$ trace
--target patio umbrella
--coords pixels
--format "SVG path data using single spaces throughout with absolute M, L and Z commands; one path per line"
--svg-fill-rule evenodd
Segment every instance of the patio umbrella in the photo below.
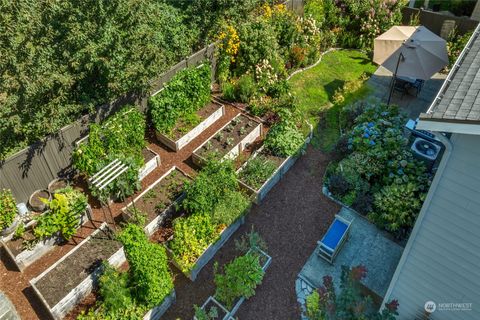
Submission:
M 446 41 L 433 33 L 423 26 L 416 27 L 412 26 L 394 26 L 374 40 L 374 61 L 392 72 L 395 77 L 404 77 L 423 80 L 429 79 L 448 64 L 448 56 L 446 46 Z M 393 84 L 391 92 L 393 91 Z

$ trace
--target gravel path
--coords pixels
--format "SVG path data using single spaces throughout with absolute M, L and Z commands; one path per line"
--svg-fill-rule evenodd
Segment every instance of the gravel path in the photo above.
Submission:
M 319 151 L 309 147 L 307 154 L 297 161 L 287 174 L 268 195 L 260 206 L 255 206 L 247 217 L 246 222 L 233 237 L 237 240 L 241 235 L 247 232 L 254 226 L 267 242 L 268 252 L 273 259 L 262 284 L 257 290 L 256 295 L 242 305 L 237 315 L 239 319 L 246 320 L 262 319 L 264 320 L 299 319 L 300 313 L 295 294 L 295 280 L 298 273 L 315 247 L 316 243 L 326 231 L 339 207 L 323 195 L 321 190 L 324 171 L 329 160 L 327 156 Z M 209 295 L 214 294 L 213 273 L 213 262 L 211 261 L 202 271 L 196 281 L 192 283 L 181 274 L 177 274 L 175 286 L 177 294 L 177 301 L 164 317 L 166 319 L 193 319 L 193 304 L 201 305 Z M 234 240 L 232 239 L 216 254 L 215 259 L 221 265 L 230 260 L 238 254 L 235 249 Z

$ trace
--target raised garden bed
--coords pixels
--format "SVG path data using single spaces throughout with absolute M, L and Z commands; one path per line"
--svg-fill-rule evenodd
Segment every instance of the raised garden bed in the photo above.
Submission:
M 198 257 L 192 269 L 187 272 L 183 272 L 191 281 L 195 281 L 196 278 L 204 266 L 214 257 L 217 252 L 228 240 L 235 232 L 240 226 L 244 224 L 245 218 L 243 215 L 228 227 L 223 230 L 220 234 L 218 240 L 208 246 L 200 257 Z M 180 271 L 182 268 L 175 259 L 173 252 L 169 248 L 167 243 L 166 248 L 172 262 Z
M 157 168 L 161 163 L 160 156 L 152 150 L 147 147 L 142 150 L 142 155 L 144 159 L 144 165 L 143 167 L 139 169 L 139 179 L 140 181 L 144 179 L 147 175 Z
M 145 230 L 148 236 L 151 236 L 162 224 L 167 217 L 175 210 L 175 206 L 184 198 L 183 187 L 185 182 L 191 180 L 189 176 L 178 168 L 174 166 L 138 196 L 132 202 L 122 209 L 122 214 L 125 221 L 131 220 L 134 214 L 134 208 L 140 212 L 147 215 Z
M 8 257 L 15 265 L 20 272 L 54 248 L 54 247 L 62 242 L 61 236 L 57 235 L 41 240 L 35 243 L 35 237 L 33 233 L 33 228 L 35 224 L 35 220 L 31 220 L 25 227 L 25 232 L 21 238 L 14 238 L 10 237 L 10 241 L 0 242 L 4 247 Z M 87 221 L 87 215 L 92 215 L 90 206 L 88 204 L 86 213 L 81 215 L 79 225 L 81 225 Z
M 243 114 L 239 114 L 233 119 L 214 134 L 203 144 L 193 151 L 192 158 L 193 162 L 198 166 L 202 166 L 210 155 L 217 159 L 234 159 L 249 145 L 262 135 L 262 124 L 249 118 Z
M 211 307 L 217 307 L 218 313 L 218 319 L 225 320 L 232 320 L 240 307 L 245 300 L 244 297 L 239 298 L 232 308 L 233 309 L 229 310 L 220 302 L 210 295 L 201 307 L 205 312 L 206 310 L 207 314 Z M 269 255 L 262 250 L 258 248 L 254 247 L 249 250 L 247 254 L 258 254 L 260 258 L 260 262 L 263 271 L 266 271 L 269 266 L 270 266 L 272 259 Z M 198 320 L 195 316 L 193 320 Z
M 275 164 L 277 168 L 269 178 L 263 181 L 263 183 L 257 188 L 249 185 L 240 178 L 239 181 L 240 186 L 250 195 L 253 197 L 253 201 L 258 204 L 263 200 L 268 193 L 281 179 L 284 176 L 297 160 L 299 157 L 298 155 L 292 156 L 286 158 L 273 155 L 265 150 L 262 146 L 260 149 L 255 152 L 249 160 L 256 158 L 256 157 L 261 156 Z M 302 148 L 305 148 L 311 140 L 312 134 L 310 133 L 305 142 Z M 240 175 L 241 172 L 245 167 L 248 163 L 248 161 L 237 171 Z
M 61 319 L 78 303 L 90 293 L 102 270 L 101 264 L 103 260 L 107 260 L 113 267 L 118 267 L 126 261 L 124 252 L 121 243 L 108 237 L 113 233 L 104 222 L 97 231 L 96 230 L 73 249 L 41 274 L 30 281 L 30 283 L 35 293 L 54 319 Z
M 196 114 L 202 121 L 192 129 L 182 121 L 178 121 L 171 134 L 167 135 L 156 131 L 156 138 L 167 147 L 175 151 L 179 151 L 219 119 L 225 114 L 225 106 L 212 100 L 211 102 L 196 112 Z
M 159 320 L 170 307 L 176 300 L 176 295 L 175 290 L 172 290 L 172 291 L 168 296 L 164 298 L 163 302 L 159 305 L 151 309 L 144 315 L 143 320 Z

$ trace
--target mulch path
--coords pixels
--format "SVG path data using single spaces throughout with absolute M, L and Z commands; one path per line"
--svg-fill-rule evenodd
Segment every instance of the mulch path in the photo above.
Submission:
M 324 171 L 329 161 L 328 156 L 309 146 L 307 154 L 300 158 L 285 176 L 271 191 L 259 206 L 254 206 L 246 218 L 246 222 L 215 256 L 214 261 L 218 261 L 221 266 L 239 254 L 235 248 L 235 240 L 239 238 L 253 227 L 267 242 L 268 252 L 273 258 L 272 262 L 266 273 L 263 283 L 257 288 L 256 295 L 242 304 L 236 316 L 240 319 L 262 319 L 266 320 L 297 319 L 301 316 L 295 293 L 295 282 L 297 275 L 334 218 L 335 213 L 339 210 L 339 206 L 327 198 L 322 193 L 322 182 Z M 196 281 L 192 282 L 180 273 L 176 273 L 175 288 L 177 295 L 177 301 L 162 318 L 170 320 L 193 318 L 193 304 L 202 305 L 208 296 L 214 294 L 213 271 L 214 262 L 210 261 L 199 274 Z
M 303 156 L 270 193 L 260 206 L 255 206 L 247 217 L 245 225 L 235 234 L 234 239 L 250 230 L 252 226 L 263 235 L 269 247 L 268 252 L 273 258 L 262 285 L 258 288 L 255 296 L 243 304 L 237 315 L 242 319 L 289 319 L 298 318 L 299 314 L 294 288 L 294 283 L 296 276 L 333 218 L 338 206 L 323 196 L 321 191 L 323 174 L 329 157 L 310 147 L 307 154 Z M 95 230 L 91 222 L 87 222 L 79 230 L 76 236 L 67 244 L 57 247 L 20 273 L 16 269 L 1 250 L 0 277 L 0 288 L 14 304 L 23 320 L 50 319 L 47 312 L 29 285 L 29 280 L 37 276 L 64 255 Z M 149 148 L 161 155 L 161 166 L 148 175 L 142 182 L 142 190 L 159 178 L 174 165 L 190 175 L 195 175 L 195 167 L 190 158 L 192 151 L 240 112 L 237 108 L 226 105 L 226 114 L 178 153 L 158 145 L 152 133 L 147 140 Z M 177 301 L 164 317 L 166 319 L 191 319 L 193 315 L 193 304 L 201 305 L 208 296 L 214 293 L 213 274 L 213 262 L 210 262 L 202 271 L 196 281 L 192 283 L 180 274 L 176 274 L 175 285 L 177 293 Z M 214 260 L 222 264 L 230 260 L 237 255 L 234 246 L 234 241 L 230 240 L 217 254 Z M 90 199 L 93 211 L 94 224 L 98 227 L 104 221 L 112 222 L 108 212 L 104 212 L 94 200 Z M 125 203 L 115 203 L 110 206 L 114 218 L 118 216 L 122 207 L 132 199 L 127 199 Z

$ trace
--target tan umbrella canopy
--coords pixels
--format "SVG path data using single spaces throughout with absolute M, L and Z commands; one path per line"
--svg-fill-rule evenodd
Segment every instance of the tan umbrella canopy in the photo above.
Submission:
M 448 56 L 446 46 L 446 41 L 423 26 L 394 26 L 374 40 L 374 62 L 380 64 L 392 72 L 398 77 L 406 77 L 425 80 L 429 79 L 448 64 Z

